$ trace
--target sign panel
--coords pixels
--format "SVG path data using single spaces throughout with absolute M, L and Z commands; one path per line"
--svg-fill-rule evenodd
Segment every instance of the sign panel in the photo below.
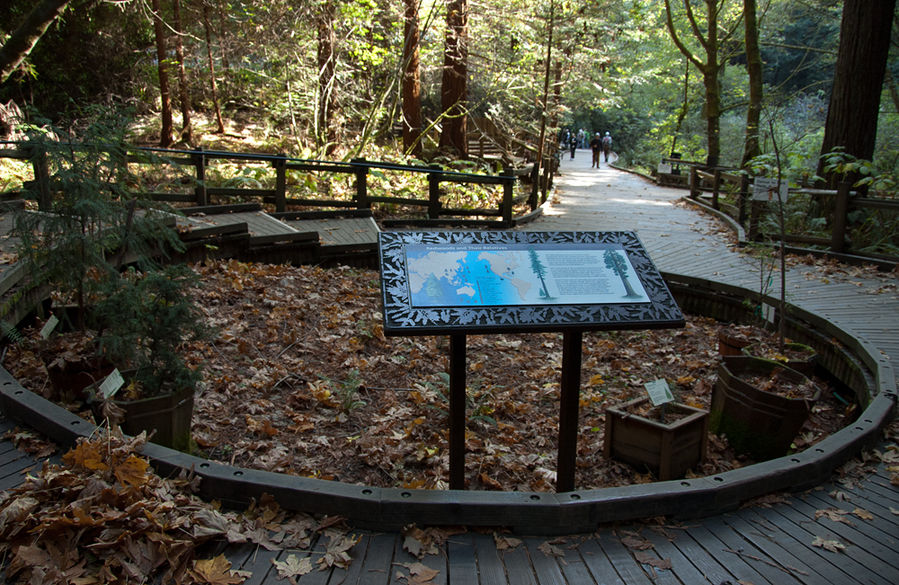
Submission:
M 630 232 L 382 232 L 379 238 L 385 333 L 396 335 L 500 331 L 557 331 L 567 329 L 615 329 L 683 326 L 683 316 L 636 235 Z
M 780 181 L 780 185 L 778 190 L 778 180 L 773 178 L 757 177 L 753 179 L 753 185 L 752 200 L 757 201 L 765 201 L 769 202 L 777 200 L 783 203 L 788 200 L 788 182 L 785 180 Z

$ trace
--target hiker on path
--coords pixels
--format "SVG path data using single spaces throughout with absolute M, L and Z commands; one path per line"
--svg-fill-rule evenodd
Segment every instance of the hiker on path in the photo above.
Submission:
M 602 149 L 604 157 L 605 162 L 608 162 L 612 144 L 612 139 L 609 132 L 606 132 L 604 137 L 602 139 Z
M 575 154 L 578 144 L 576 136 L 572 135 L 570 139 L 569 145 L 570 153 L 570 158 L 572 161 L 575 157 Z
M 592 151 L 592 161 L 591 168 L 599 168 L 600 164 L 600 154 L 602 146 L 602 140 L 599 132 L 596 132 L 593 138 L 589 144 Z

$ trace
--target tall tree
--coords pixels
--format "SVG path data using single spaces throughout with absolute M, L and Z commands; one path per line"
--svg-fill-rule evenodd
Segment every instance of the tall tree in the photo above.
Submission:
M 175 48 L 178 70 L 179 86 L 179 99 L 182 117 L 182 124 L 181 139 L 189 145 L 192 141 L 192 132 L 190 110 L 190 94 L 185 71 L 183 41 L 182 43 L 183 28 L 181 16 L 181 4 L 180 0 L 172 0 L 173 17 Z
M 210 88 L 217 125 L 217 133 L 224 133 L 225 130 L 218 97 L 218 91 L 216 77 L 216 72 L 211 45 L 211 29 L 209 17 L 209 6 L 208 2 L 204 0 L 202 4 L 202 12 L 206 46 L 207 60 L 209 69 L 210 81 Z
M 674 43 L 681 52 L 702 73 L 705 92 L 704 116 L 707 122 L 707 166 L 718 166 L 720 157 L 721 72 L 726 61 L 720 58 L 719 50 L 732 36 L 736 26 L 728 30 L 721 30 L 719 17 L 723 12 L 724 0 L 703 0 L 706 7 L 704 22 L 694 13 L 691 0 L 683 0 L 684 12 L 692 35 L 704 53 L 705 61 L 692 51 L 676 27 L 670 0 L 665 0 L 666 20 L 667 27 Z
M 43 0 L 34 6 L 25 19 L 10 35 L 0 49 L 0 83 L 5 82 L 14 71 L 20 66 L 49 27 L 64 11 L 70 0 Z
M 468 0 L 446 0 L 446 26 L 443 69 L 441 90 L 442 130 L 440 138 L 440 147 L 454 151 L 456 155 L 465 158 L 467 154 L 467 122 L 468 44 Z
M 156 47 L 158 78 L 161 101 L 161 123 L 160 146 L 165 148 L 172 145 L 173 122 L 168 71 L 167 51 L 165 33 L 165 27 L 160 10 L 159 0 L 152 0 L 151 5 Z
M 839 47 L 821 152 L 822 156 L 838 148 L 855 157 L 870 160 L 873 156 L 876 138 L 879 106 L 890 45 L 890 40 L 896 0 L 844 0 Z M 840 178 L 836 173 L 825 173 L 823 159 L 819 164 L 818 175 L 823 177 L 829 187 L 835 188 Z M 851 182 L 856 177 L 847 177 Z
M 404 0 L 405 11 L 404 18 L 403 80 L 402 85 L 402 118 L 403 146 L 404 152 L 417 156 L 421 154 L 422 146 L 421 141 L 422 119 L 419 46 L 420 35 L 419 22 L 419 0 Z
M 761 154 L 759 136 L 760 121 L 763 95 L 762 59 L 759 44 L 759 33 L 756 0 L 744 0 L 744 39 L 747 63 L 747 71 L 749 79 L 749 100 L 747 112 L 743 156 L 741 166 L 745 166 L 749 160 Z
M 317 27 L 318 35 L 317 53 L 318 75 L 318 107 L 316 121 L 317 130 L 316 135 L 320 145 L 324 147 L 325 154 L 333 154 L 337 146 L 337 130 L 333 123 L 333 117 L 337 107 L 337 96 L 335 84 L 335 50 L 336 38 L 334 28 L 336 16 L 336 6 L 332 0 L 323 0 L 320 5 Z

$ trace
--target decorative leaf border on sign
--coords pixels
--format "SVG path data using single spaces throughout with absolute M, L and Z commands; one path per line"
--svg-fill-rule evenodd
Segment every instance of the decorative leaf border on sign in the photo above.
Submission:
M 603 330 L 671 328 L 684 326 L 684 316 L 635 232 L 447 231 L 393 231 L 379 233 L 379 249 L 383 308 L 384 328 L 386 335 L 424 335 L 457 333 L 524 332 L 543 332 L 573 330 Z M 540 305 L 418 308 L 412 306 L 405 260 L 405 246 L 419 244 L 439 245 L 530 244 L 610 244 L 622 246 L 651 302 L 565 305 Z

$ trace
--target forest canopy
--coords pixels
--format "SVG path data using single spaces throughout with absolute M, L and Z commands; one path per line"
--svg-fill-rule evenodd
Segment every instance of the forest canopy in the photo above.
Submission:
M 888 26 L 873 126 L 872 158 L 877 172 L 895 175 L 899 157 L 899 61 L 895 1 L 825 0 L 583 0 L 345 0 L 11 0 L 0 5 L 0 73 L 0 104 L 16 103 L 31 121 L 48 120 L 59 126 L 76 125 L 89 105 L 108 104 L 135 116 L 135 141 L 192 147 L 211 144 L 221 133 L 254 134 L 241 148 L 313 157 L 466 156 L 465 134 L 487 126 L 512 138 L 526 158 L 555 151 L 556 141 L 564 130 L 611 131 L 624 164 L 652 170 L 661 158 L 676 153 L 686 159 L 740 167 L 750 138 L 756 138 L 758 153 L 783 152 L 795 178 L 810 177 L 817 169 L 843 35 L 869 37 L 875 20 Z M 867 11 L 853 30 L 842 18 L 858 6 Z M 32 22 L 42 8 L 44 26 Z

